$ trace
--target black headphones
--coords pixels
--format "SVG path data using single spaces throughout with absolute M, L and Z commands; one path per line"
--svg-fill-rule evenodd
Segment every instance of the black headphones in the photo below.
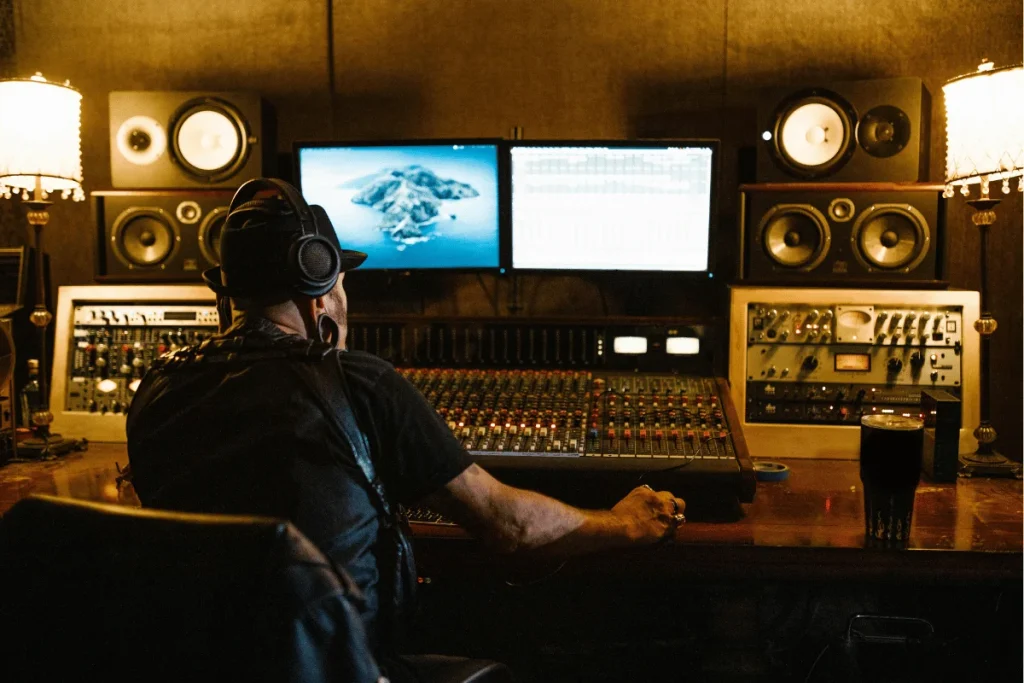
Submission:
M 299 227 L 288 248 L 284 285 L 296 293 L 310 297 L 322 296 L 334 287 L 342 267 L 342 252 L 329 218 L 322 207 L 315 205 L 311 207 L 294 187 L 287 183 L 274 178 L 261 178 L 248 181 L 239 188 L 232 199 L 222 233 L 222 240 L 231 230 L 240 230 L 249 214 L 280 214 L 280 203 L 274 199 L 257 199 L 256 194 L 268 190 L 278 192 L 298 220 Z M 224 278 L 221 267 L 204 272 L 204 279 L 215 292 L 229 296 L 249 294 L 252 288 L 235 286 Z

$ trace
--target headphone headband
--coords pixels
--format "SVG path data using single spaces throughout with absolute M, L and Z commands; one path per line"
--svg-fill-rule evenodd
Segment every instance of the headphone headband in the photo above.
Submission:
M 303 235 L 311 235 L 316 234 L 315 219 L 309 206 L 300 193 L 291 185 L 275 178 L 256 178 L 248 181 L 239 187 L 231 201 L 228 211 L 228 215 L 247 202 L 254 200 L 259 192 L 267 190 L 275 190 L 281 193 L 287 204 L 293 209 L 300 223 L 300 229 Z

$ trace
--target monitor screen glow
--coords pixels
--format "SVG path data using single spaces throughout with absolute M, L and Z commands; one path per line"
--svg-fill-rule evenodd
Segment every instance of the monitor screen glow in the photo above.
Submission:
M 494 143 L 463 143 L 447 141 L 424 143 L 351 144 L 299 146 L 296 151 L 301 190 L 308 203 L 322 205 L 330 218 L 343 247 L 364 251 L 369 255 L 361 269 L 381 270 L 458 269 L 496 269 L 500 266 L 498 145 Z
M 534 270 L 708 272 L 716 149 L 711 143 L 617 144 L 553 142 L 511 146 L 512 268 Z

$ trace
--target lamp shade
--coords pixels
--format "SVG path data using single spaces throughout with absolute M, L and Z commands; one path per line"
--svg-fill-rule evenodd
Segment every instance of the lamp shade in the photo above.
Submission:
M 1024 66 L 1019 65 L 995 69 L 990 62 L 984 62 L 976 72 L 950 80 L 943 87 L 946 111 L 947 152 L 946 167 L 947 196 L 951 195 L 954 186 L 961 185 L 961 193 L 967 196 L 969 184 L 981 184 L 981 195 L 987 195 L 989 182 L 1001 180 L 1003 192 L 1009 192 L 1009 179 L 1024 174 Z
M 33 191 L 38 181 L 44 193 L 61 192 L 65 198 L 84 199 L 82 188 L 81 143 L 81 94 L 69 85 L 49 82 L 38 73 L 29 79 L 0 80 L 0 192 L 9 197 L 11 190 Z

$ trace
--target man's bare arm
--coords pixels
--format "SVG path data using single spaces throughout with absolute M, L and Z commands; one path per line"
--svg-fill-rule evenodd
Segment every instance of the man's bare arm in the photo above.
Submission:
M 538 493 L 505 485 L 475 464 L 423 501 L 430 507 L 451 518 L 500 553 L 536 551 L 555 556 L 568 556 L 638 544 L 653 544 L 673 534 L 678 523 L 675 515 L 683 513 L 685 502 L 668 492 L 656 492 L 645 486 L 636 488 L 610 510 L 582 510 Z

